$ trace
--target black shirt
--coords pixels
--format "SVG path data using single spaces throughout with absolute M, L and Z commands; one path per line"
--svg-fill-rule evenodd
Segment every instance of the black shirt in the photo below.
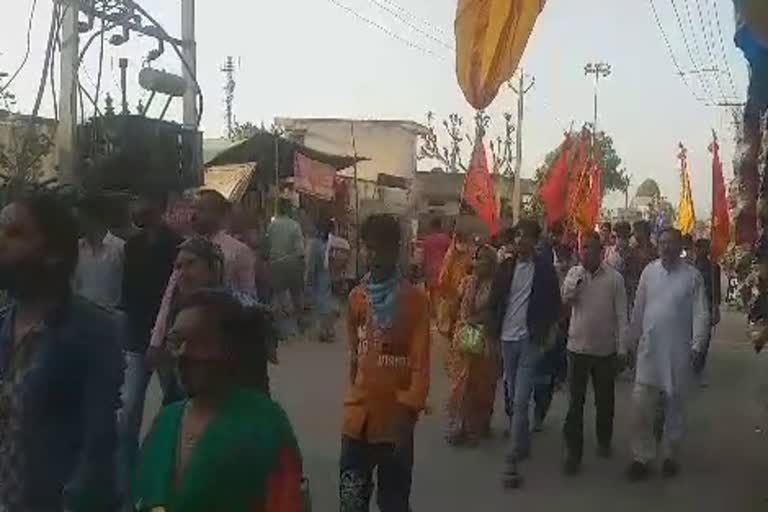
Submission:
M 711 309 L 713 305 L 718 306 L 722 303 L 721 292 L 721 270 L 720 265 L 714 264 L 708 259 L 697 258 L 695 262 L 695 266 L 700 272 L 703 278 L 707 294 L 708 302 Z
M 149 345 L 151 331 L 154 325 L 163 295 L 172 272 L 179 245 L 183 240 L 165 224 L 153 238 L 144 230 L 128 240 L 124 249 L 123 305 L 125 310 L 127 323 L 127 332 L 124 343 L 125 350 L 138 353 L 144 353 Z

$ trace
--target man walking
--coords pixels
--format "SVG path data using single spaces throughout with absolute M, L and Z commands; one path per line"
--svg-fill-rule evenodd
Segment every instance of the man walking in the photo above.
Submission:
M 340 500 L 342 512 L 368 512 L 373 489 L 373 472 L 377 471 L 377 503 L 381 512 L 408 512 L 412 479 L 414 427 L 420 412 L 424 409 L 430 382 L 430 322 L 427 295 L 402 276 L 397 267 L 401 242 L 400 225 L 394 217 L 386 215 L 371 215 L 361 226 L 361 240 L 365 247 L 369 273 L 349 295 L 348 334 L 350 342 L 350 383 L 344 402 L 344 414 L 340 469 Z
M 78 205 L 77 211 L 84 236 L 79 242 L 79 256 L 74 278 L 75 291 L 87 299 L 107 308 L 118 308 L 121 304 L 122 279 L 123 275 L 124 241 L 110 232 L 105 222 L 106 213 L 105 198 L 97 196 L 91 196 L 83 199 Z
M 163 293 L 173 270 L 178 246 L 182 240 L 163 221 L 166 205 L 165 196 L 144 194 L 133 203 L 133 222 L 141 231 L 129 239 L 125 245 L 125 249 L 122 293 L 126 324 L 124 347 L 126 366 L 122 395 L 123 406 L 120 415 L 120 426 L 121 464 L 123 492 L 128 493 L 137 453 L 139 437 L 143 416 L 146 390 L 152 373 L 145 362 L 145 353 L 149 345 L 151 332 L 158 312 Z
M 650 463 L 656 458 L 657 444 L 655 433 L 655 422 L 659 400 L 663 400 L 664 416 L 663 436 L 661 446 L 664 476 L 673 478 L 679 471 L 678 452 L 684 433 L 684 409 L 687 389 L 691 379 L 691 366 L 699 363 L 708 340 L 710 325 L 710 317 L 704 282 L 700 272 L 681 259 L 682 237 L 678 230 L 668 228 L 661 233 L 659 241 L 660 259 L 648 265 L 641 276 L 631 321 L 624 344 L 627 350 L 636 354 L 636 376 L 632 399 L 633 417 L 633 430 L 632 451 L 634 459 L 628 470 L 628 477 L 634 481 L 647 479 L 650 473 Z
M 70 285 L 78 257 L 78 229 L 69 209 L 52 196 L 37 193 L 12 202 L 0 212 L 0 289 L 7 291 L 11 298 L 10 305 L 0 311 L 0 471 L 0 510 L 11 512 L 44 511 L 109 511 L 117 508 L 115 486 L 116 415 L 122 378 L 122 361 L 114 318 L 110 312 L 73 294 Z
M 704 238 L 696 240 L 694 245 L 695 259 L 694 264 L 701 274 L 704 282 L 712 327 L 716 326 L 720 321 L 720 306 L 722 302 L 721 287 L 721 269 L 720 265 L 711 261 L 710 256 L 711 243 L 709 239 Z M 708 341 L 703 348 L 699 363 L 694 369 L 697 378 L 701 386 L 706 387 L 707 384 L 704 378 L 704 372 L 712 334 L 712 328 L 709 332 Z
M 304 302 L 303 297 L 304 291 L 305 263 L 304 259 L 305 253 L 304 238 L 300 224 L 290 216 L 292 208 L 291 202 L 285 198 L 279 198 L 277 215 L 272 221 L 267 229 L 269 270 L 271 278 L 271 289 L 273 305 L 283 300 L 286 292 L 290 295 L 295 324 L 292 320 L 289 330 L 302 329 Z
M 602 246 L 600 236 L 595 232 L 585 236 L 583 241 L 581 264 L 571 269 L 563 283 L 563 302 L 572 309 L 568 342 L 570 402 L 564 428 L 564 435 L 567 451 L 564 467 L 565 474 L 575 474 L 580 470 L 583 453 L 583 411 L 588 383 L 591 377 L 597 410 L 596 423 L 599 456 L 606 458 L 611 456 L 612 446 L 614 411 L 614 385 L 617 369 L 617 353 L 620 347 L 620 338 L 627 325 L 627 301 L 623 278 L 615 269 L 601 261 Z
M 556 333 L 555 327 L 560 315 L 560 295 L 558 279 L 550 255 L 543 255 L 535 251 L 540 235 L 540 227 L 535 221 L 521 220 L 510 238 L 514 238 L 513 255 L 501 263 L 490 294 L 488 332 L 489 339 L 500 340 L 503 361 L 504 377 L 511 405 L 512 414 L 509 450 L 507 456 L 507 465 L 504 475 L 504 485 L 511 488 L 519 486 L 522 482 L 518 472 L 518 462 L 530 456 L 530 441 L 529 414 L 534 374 L 538 362 L 543 352 L 554 345 Z

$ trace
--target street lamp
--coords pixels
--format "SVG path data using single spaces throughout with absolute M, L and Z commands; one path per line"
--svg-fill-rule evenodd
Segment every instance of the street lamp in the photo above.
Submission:
M 584 67 L 585 76 L 594 75 L 595 79 L 594 98 L 594 114 L 593 131 L 594 137 L 596 137 L 598 116 L 598 87 L 600 78 L 606 78 L 612 74 L 612 66 L 604 62 L 596 62 L 594 63 L 589 63 Z

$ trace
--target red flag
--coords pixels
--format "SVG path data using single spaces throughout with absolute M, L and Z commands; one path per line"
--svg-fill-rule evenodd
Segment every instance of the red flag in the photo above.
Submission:
M 711 257 L 713 262 L 717 262 L 723 255 L 726 251 L 730 242 L 730 223 L 726 190 L 725 181 L 723 175 L 723 168 L 719 153 L 719 146 L 716 135 L 714 134 L 714 139 L 709 149 L 713 156 L 712 167 L 712 207 L 711 230 Z
M 568 160 L 571 142 L 570 136 L 567 135 L 559 150 L 559 155 L 546 173 L 538 189 L 538 195 L 544 207 L 547 225 L 551 226 L 565 218 L 567 213 L 567 193 L 569 180 L 568 165 Z
M 495 234 L 498 229 L 497 209 L 492 178 L 489 172 L 486 154 L 482 139 L 478 138 L 474 148 L 470 166 L 465 178 L 463 194 L 463 200 L 470 206 L 489 229 L 490 234 Z

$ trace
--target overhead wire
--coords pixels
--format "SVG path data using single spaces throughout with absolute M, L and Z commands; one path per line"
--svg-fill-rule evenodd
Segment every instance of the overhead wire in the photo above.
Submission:
M 420 51 L 428 55 L 441 60 L 445 60 L 445 57 L 426 47 L 412 41 L 411 40 L 396 33 L 379 23 L 365 16 L 347 5 L 342 3 L 338 0 L 327 0 L 354 17 L 372 27 L 373 27 L 389 36 L 389 37 L 398 41 L 412 48 Z
M 681 33 L 684 45 L 689 59 L 694 67 L 692 71 L 696 74 L 709 102 L 713 104 L 717 103 L 713 95 L 709 82 L 701 72 L 701 68 L 694 56 L 694 52 L 691 47 L 687 32 L 684 27 L 683 20 L 676 0 L 670 0 L 671 5 L 677 22 L 678 27 Z M 690 10 L 688 13 L 690 19 Z
M 714 36 L 711 29 L 711 18 L 708 23 L 705 19 L 701 5 L 701 0 L 693 0 L 695 3 L 704 43 L 705 48 L 709 57 L 709 61 L 714 68 L 715 78 L 715 82 L 724 102 L 727 102 L 727 96 L 721 80 L 722 72 L 719 60 L 715 58 L 714 45 Z M 689 17 L 689 24 L 693 34 L 693 24 L 690 18 L 690 13 L 688 1 L 685 2 Z M 700 73 L 708 73 L 707 69 L 701 69 Z M 709 26 L 709 32 L 707 29 Z
M 9 78 L 0 88 L 0 94 L 7 90 L 16 79 L 26 65 L 30 56 L 31 46 L 31 39 L 32 27 L 35 15 L 37 3 L 38 0 L 33 0 L 31 7 L 27 25 L 25 54 L 21 62 L 15 71 L 11 74 Z
M 668 35 L 662 23 L 654 0 L 648 0 L 651 8 L 652 13 L 658 29 L 661 35 L 666 47 L 673 65 L 675 68 L 683 83 L 690 92 L 696 101 L 704 103 L 706 99 L 701 97 L 691 85 L 686 76 L 686 74 L 681 67 L 679 62 L 675 54 Z
M 419 23 L 444 36 L 453 37 L 450 33 L 442 27 L 436 25 L 425 19 L 420 18 L 393 0 L 381 0 L 385 3 L 391 6 L 409 19 L 416 23 Z
M 420 27 L 408 19 L 406 15 L 394 8 L 389 6 L 380 0 L 367 0 L 370 2 L 391 15 L 415 32 L 427 38 L 445 48 L 452 51 L 454 48 L 451 44 Z
M 714 17 L 719 37 L 719 45 L 721 54 L 726 66 L 726 70 L 729 80 L 733 97 L 738 97 L 737 89 L 733 73 L 729 62 L 725 44 L 725 39 L 720 18 L 720 14 L 717 2 L 717 0 L 712 0 L 711 7 L 714 12 Z

